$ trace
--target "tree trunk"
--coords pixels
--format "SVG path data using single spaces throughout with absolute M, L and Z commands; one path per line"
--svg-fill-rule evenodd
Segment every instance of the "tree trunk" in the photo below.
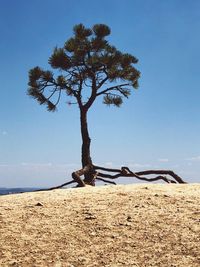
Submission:
M 85 178 L 84 181 L 87 184 L 94 185 L 93 165 L 90 153 L 90 147 L 91 141 L 88 130 L 87 117 L 87 111 L 89 110 L 81 109 L 80 114 L 81 127 L 82 145 L 81 157 L 82 163 L 82 168 L 85 168 L 87 165 L 89 170 L 84 175 Z

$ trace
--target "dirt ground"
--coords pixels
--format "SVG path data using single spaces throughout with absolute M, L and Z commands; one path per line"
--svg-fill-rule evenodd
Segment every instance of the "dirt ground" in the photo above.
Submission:
M 0 266 L 39 267 L 89 267 L 98 266 L 113 267 L 117 266 L 142 267 L 195 267 L 200 266 L 200 184 L 183 185 L 153 184 L 140 184 L 135 185 L 103 186 L 94 188 L 90 187 L 75 189 L 63 189 L 44 192 L 26 193 L 14 195 L 0 196 Z

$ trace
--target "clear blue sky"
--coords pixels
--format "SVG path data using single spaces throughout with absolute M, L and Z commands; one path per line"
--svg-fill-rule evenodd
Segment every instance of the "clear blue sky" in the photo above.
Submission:
M 79 114 L 76 106 L 69 107 L 66 103 L 67 99 L 63 99 L 63 104 L 58 108 L 58 112 L 50 113 L 26 95 L 28 76 L 29 69 L 37 65 L 47 69 L 47 61 L 55 46 L 62 46 L 67 39 L 71 37 L 73 25 L 80 23 L 91 26 L 97 23 L 105 23 L 111 27 L 112 33 L 109 39 L 118 49 L 135 55 L 139 60 L 137 67 L 141 72 L 140 87 L 124 104 L 121 108 L 109 108 L 101 104 L 101 100 L 94 106 L 89 115 L 89 125 L 92 142 L 92 156 L 95 163 L 111 166 L 128 165 L 134 170 L 141 170 L 157 168 L 172 169 L 189 182 L 199 182 L 200 175 L 200 70 L 199 66 L 200 58 L 200 0 L 170 0 L 166 1 L 158 0 L 86 0 L 82 1 L 60 0 L 42 0 L 26 1 L 0 0 L 0 70 L 1 74 L 0 133 L 0 186 L 48 186 L 62 183 L 69 179 L 71 171 L 80 167 L 80 151 L 81 141 L 80 137 Z

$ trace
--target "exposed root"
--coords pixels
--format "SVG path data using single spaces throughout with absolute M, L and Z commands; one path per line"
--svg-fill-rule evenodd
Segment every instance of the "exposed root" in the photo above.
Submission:
M 161 180 L 167 183 L 173 183 L 186 184 L 186 183 L 182 178 L 172 171 L 170 170 L 149 170 L 137 172 L 133 172 L 127 167 L 121 167 L 121 169 L 115 169 L 92 165 L 88 165 L 83 168 L 72 173 L 72 176 L 73 180 L 64 184 L 46 189 L 35 190 L 38 191 L 44 191 L 56 189 L 75 183 L 77 184 L 77 187 L 84 187 L 87 185 L 95 186 L 95 181 L 98 180 L 111 184 L 116 184 L 113 180 L 118 178 L 121 177 L 133 177 L 143 181 L 152 182 Z M 87 176 L 87 179 L 82 180 L 80 176 Z M 154 175 L 154 177 L 145 177 L 149 175 Z M 115 174 L 109 174 L 109 172 L 113 173 Z M 104 172 L 99 172 L 99 170 L 103 171 Z
M 102 177 L 103 178 L 116 179 L 120 177 L 134 177 L 140 180 L 142 180 L 150 182 L 155 181 L 162 180 L 168 183 L 186 183 L 186 182 L 182 180 L 182 178 L 170 170 L 150 170 L 137 172 L 133 172 L 127 167 L 121 167 L 121 169 L 116 169 L 106 168 L 98 166 L 93 166 L 95 170 L 100 170 L 108 172 L 112 172 L 117 173 L 113 175 L 105 173 L 98 172 L 98 176 Z M 148 175 L 157 175 L 159 176 L 148 178 L 143 176 L 143 175 L 147 176 Z M 165 176 L 162 175 L 167 175 L 171 177 L 169 178 L 168 178 Z
M 81 178 L 81 176 L 89 172 L 89 166 L 85 166 L 84 168 L 79 170 L 72 173 L 72 178 L 73 178 L 76 183 L 77 181 L 78 186 L 80 187 L 84 187 L 86 184 L 85 183 Z
M 115 184 L 117 183 L 111 181 L 120 177 L 134 177 L 140 180 L 146 181 L 149 182 L 157 181 L 161 180 L 167 183 L 182 183 L 180 184 L 186 183 L 183 179 L 172 171 L 170 170 L 149 170 L 137 172 L 133 172 L 127 167 L 121 167 L 121 169 L 115 169 L 92 165 L 92 166 L 89 165 L 82 169 L 77 171 L 72 174 L 73 179 L 78 183 L 78 186 L 85 186 L 86 183 L 81 178 L 82 175 L 89 174 L 90 180 L 87 184 L 94 185 L 96 180 L 100 180 L 107 183 Z M 106 172 L 111 172 L 116 173 L 111 175 L 112 174 L 104 173 Z M 156 177 L 145 177 L 149 175 L 153 175 Z M 99 172 L 99 170 L 103 171 L 105 172 Z M 167 177 L 165 176 L 169 176 L 169 178 Z
M 116 183 L 112 181 L 107 180 L 99 177 L 96 177 L 96 180 L 99 180 L 104 182 L 107 183 L 116 185 Z
M 58 189 L 71 184 L 75 183 L 77 182 L 73 180 L 71 181 L 70 181 L 60 185 L 54 187 L 42 189 L 35 190 L 34 192 L 43 191 L 47 191 L 51 190 Z

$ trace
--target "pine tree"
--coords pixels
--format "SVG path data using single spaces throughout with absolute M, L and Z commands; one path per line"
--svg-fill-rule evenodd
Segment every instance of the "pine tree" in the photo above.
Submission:
M 90 28 L 86 28 L 82 23 L 73 27 L 74 36 L 66 41 L 62 48 L 55 47 L 53 52 L 48 61 L 52 69 L 57 70 L 53 72 L 48 70 L 44 70 L 37 66 L 29 71 L 28 95 L 37 100 L 40 105 L 46 105 L 48 111 L 55 111 L 61 99 L 65 97 L 73 98 L 80 111 L 80 118 L 82 142 L 82 149 L 81 153 L 82 165 L 82 169 L 72 173 L 73 182 L 77 182 L 79 186 L 85 186 L 85 184 L 95 185 L 95 179 L 103 180 L 107 178 L 113 179 L 122 176 L 128 176 L 135 177 L 139 179 L 150 179 L 142 177 L 138 174 L 132 172 L 126 167 L 115 170 L 105 168 L 93 165 L 90 150 L 91 141 L 88 130 L 87 115 L 89 110 L 97 98 L 102 98 L 104 104 L 120 107 L 124 98 L 128 98 L 133 90 L 138 88 L 138 80 L 140 76 L 140 72 L 134 67 L 138 61 L 136 57 L 130 54 L 121 52 L 114 46 L 109 43 L 106 37 L 110 35 L 111 31 L 107 25 L 101 24 L 97 24 Z M 118 174 L 112 175 L 99 172 L 99 170 L 116 172 Z M 161 176 L 158 178 L 168 181 L 166 177 Z M 178 183 L 182 181 L 178 176 Z M 84 180 L 80 179 L 84 174 Z

